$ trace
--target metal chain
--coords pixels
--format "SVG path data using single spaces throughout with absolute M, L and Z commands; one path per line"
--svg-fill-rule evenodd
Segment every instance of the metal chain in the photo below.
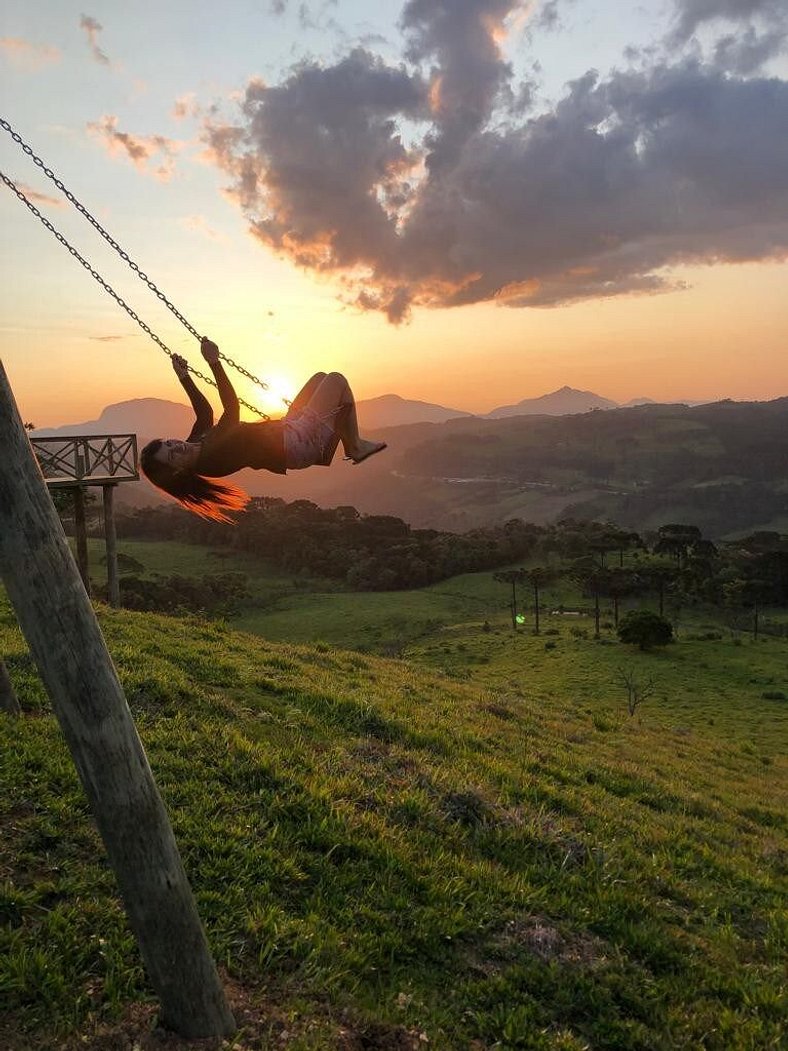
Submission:
M 55 174 L 20 136 L 6 120 L 0 117 L 0 125 L 75 207 L 129 266 L 132 270 L 197 340 L 201 341 L 201 336 L 183 315 L 130 256 L 112 237 L 89 211 L 67 188 Z M 237 363 L 232 359 L 220 352 L 220 358 L 246 378 L 265 390 L 269 389 L 268 384 Z
M 42 223 L 70 253 L 158 346 L 172 359 L 173 353 L 159 337 L 82 256 L 25 195 L 4 173 L 0 171 L 0 178 L 17 197 Z M 213 378 L 205 375 L 187 364 L 188 371 L 198 378 L 216 387 L 217 384 Z M 239 398 L 239 404 L 265 419 L 271 418 L 260 409 Z

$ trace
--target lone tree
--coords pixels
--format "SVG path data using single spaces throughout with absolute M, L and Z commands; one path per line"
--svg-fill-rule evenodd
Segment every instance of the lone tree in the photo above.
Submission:
M 620 683 L 627 691 L 627 704 L 629 715 L 634 716 L 639 705 L 652 696 L 656 689 L 656 684 L 653 678 L 644 681 L 640 679 L 634 668 L 618 668 L 618 679 Z
M 498 582 L 511 585 L 511 600 L 510 607 L 513 631 L 517 631 L 517 584 L 522 584 L 524 580 L 524 569 L 512 569 L 493 573 L 493 579 Z
M 658 614 L 648 610 L 634 610 L 627 613 L 622 619 L 618 628 L 618 636 L 622 643 L 637 645 L 642 652 L 657 646 L 664 646 L 671 642 L 673 637 L 673 629 L 671 623 L 666 619 Z

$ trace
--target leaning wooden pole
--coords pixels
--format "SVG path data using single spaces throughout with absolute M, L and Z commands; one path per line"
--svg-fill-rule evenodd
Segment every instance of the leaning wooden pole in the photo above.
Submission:
M 0 572 L 75 762 L 116 877 L 151 982 L 161 1001 L 161 1023 L 188 1038 L 230 1035 L 235 1027 L 204 933 L 166 813 L 103 637 L 17 410 L 5 370 L 0 366 Z
M 84 488 L 78 485 L 73 488 L 73 501 L 77 563 L 84 586 L 88 594 L 90 594 L 89 561 L 87 538 L 86 504 Z

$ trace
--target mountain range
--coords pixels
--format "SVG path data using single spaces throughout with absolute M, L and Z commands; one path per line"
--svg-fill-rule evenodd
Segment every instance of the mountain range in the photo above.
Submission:
M 595 410 L 606 410 L 654 403 L 649 398 L 636 399 L 623 405 L 594 393 L 565 386 L 541 397 L 523 399 L 515 404 L 498 407 L 485 414 L 474 414 L 461 410 L 390 394 L 360 401 L 356 404 L 361 427 L 369 431 L 421 423 L 440 423 L 459 418 L 494 419 L 526 415 L 558 416 L 580 414 Z M 161 399 L 144 398 L 131 400 L 107 406 L 96 420 L 56 427 L 35 429 L 32 433 L 35 437 L 123 433 L 136 433 L 141 437 L 186 435 L 192 426 L 193 414 L 189 406 Z
M 652 530 L 667 521 L 697 524 L 712 539 L 754 529 L 788 531 L 788 398 L 753 403 L 726 401 L 702 405 L 646 404 L 625 408 L 587 392 L 565 389 L 539 399 L 528 399 L 481 417 L 436 405 L 389 396 L 358 403 L 363 432 L 388 443 L 387 451 L 359 468 L 338 459 L 330 470 L 293 470 L 285 476 L 245 469 L 232 479 L 253 496 L 277 497 L 286 501 L 307 500 L 324 507 L 352 505 L 364 514 L 395 515 L 415 527 L 463 531 L 516 518 L 543 523 L 566 517 L 610 520 L 637 530 Z M 141 399 L 108 406 L 96 420 L 35 433 L 55 435 L 136 433 L 140 446 L 155 436 L 186 436 L 194 418 L 190 407 L 156 399 Z M 163 502 L 162 495 L 144 480 L 118 486 L 117 502 L 138 509 Z M 614 407 L 601 411 L 599 401 Z

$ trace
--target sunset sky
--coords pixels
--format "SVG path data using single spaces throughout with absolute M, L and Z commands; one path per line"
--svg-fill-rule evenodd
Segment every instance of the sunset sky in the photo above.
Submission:
M 226 0 L 137 1 L 5 0 L 0 17 L 3 116 L 196 327 L 252 371 L 271 380 L 274 397 L 240 383 L 239 393 L 271 412 L 315 369 L 340 369 L 362 399 L 390 392 L 479 413 L 568 384 L 622 401 L 645 395 L 658 400 L 767 399 L 788 394 L 788 6 L 784 0 L 535 0 Z M 106 404 L 142 396 L 184 400 L 166 356 L 2 185 L 1 355 L 24 417 L 42 427 L 94 419 Z M 5 134 L 0 130 L 0 167 L 169 346 L 202 368 L 198 345 Z

